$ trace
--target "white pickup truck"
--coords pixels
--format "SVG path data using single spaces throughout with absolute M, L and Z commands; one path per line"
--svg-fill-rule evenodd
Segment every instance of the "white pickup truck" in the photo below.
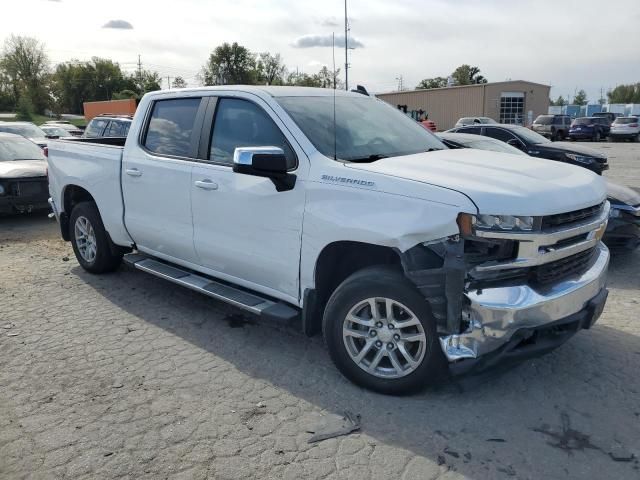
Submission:
M 606 301 L 605 277 L 610 254 L 600 241 L 610 212 L 602 179 L 585 169 L 564 164 L 486 151 L 447 149 L 435 136 L 381 100 L 357 93 L 310 88 L 228 86 L 148 93 L 142 99 L 126 139 L 80 139 L 53 141 L 49 147 L 50 202 L 65 240 L 71 241 L 79 264 L 90 273 L 114 271 L 124 261 L 134 267 L 269 319 L 299 319 L 306 334 L 322 332 L 333 361 L 344 375 L 360 385 L 385 393 L 405 393 L 429 385 L 447 371 L 455 374 L 548 351 L 596 321 Z

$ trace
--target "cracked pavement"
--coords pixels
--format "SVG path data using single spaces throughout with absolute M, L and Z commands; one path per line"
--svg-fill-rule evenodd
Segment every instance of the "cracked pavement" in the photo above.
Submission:
M 220 478 L 473 479 L 513 478 L 526 479 L 640 478 L 640 295 L 640 252 L 613 257 L 610 272 L 610 295 L 604 313 L 592 330 L 581 332 L 553 353 L 510 369 L 453 381 L 411 397 L 390 397 L 368 392 L 349 383 L 334 368 L 319 337 L 305 338 L 296 324 L 276 324 L 242 316 L 238 310 L 124 266 L 111 275 L 89 275 L 77 265 L 70 246 L 59 238 L 56 223 L 41 215 L 0 218 L 0 479 Z M 607 177 L 639 188 L 640 145 L 598 144 L 610 157 L 612 168 Z M 311 444 L 311 432 L 339 419 L 346 410 L 362 417 L 360 432 Z

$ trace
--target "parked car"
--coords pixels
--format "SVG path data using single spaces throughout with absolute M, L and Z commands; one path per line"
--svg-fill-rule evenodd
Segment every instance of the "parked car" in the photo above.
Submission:
M 615 248 L 634 249 L 640 245 L 640 194 L 637 192 L 625 186 L 619 185 L 605 179 L 607 186 L 608 195 L 611 206 L 609 220 L 604 239 L 607 245 L 611 248 Z
M 597 112 L 592 114 L 592 117 L 600 117 L 605 118 L 607 119 L 609 124 L 614 123 L 615 119 L 621 116 L 623 116 L 622 115 L 618 113 L 608 112 Z
M 612 123 L 609 138 L 612 141 L 628 139 L 632 141 L 639 142 L 640 140 L 640 118 L 633 116 L 631 117 L 619 117 Z
M 488 117 L 462 117 L 455 124 L 454 128 L 460 127 L 468 125 L 481 124 L 497 124 L 496 121 Z
M 515 155 L 528 156 L 523 151 L 502 141 L 489 137 L 474 134 L 460 133 L 442 132 L 437 135 L 446 146 L 453 149 L 462 148 L 470 148 L 511 154 Z
M 611 206 L 609 221 L 603 239 L 604 243 L 611 248 L 617 248 L 635 249 L 640 243 L 640 194 L 628 188 L 605 179 L 607 190 L 607 198 Z M 528 155 L 522 151 L 503 142 L 492 138 L 472 134 L 443 132 L 438 134 L 439 138 L 450 148 L 470 148 L 508 153 L 516 155 Z
M 491 137 L 505 142 L 523 151 L 533 157 L 549 159 L 580 166 L 588 169 L 598 174 L 609 168 L 606 156 L 592 149 L 566 143 L 553 143 L 548 139 L 530 129 L 517 125 L 501 124 L 487 126 L 481 125 L 473 125 L 450 130 L 452 132 L 476 134 Z
M 93 118 L 87 126 L 82 137 L 89 138 L 112 137 L 126 137 L 130 128 L 133 116 L 125 115 L 108 115 L 104 114 Z
M 63 129 L 67 131 L 66 136 L 78 136 L 78 137 L 83 135 L 83 130 L 72 124 L 68 122 L 58 121 L 60 122 L 47 122 L 40 127 L 46 131 L 44 127 L 55 127 Z
M 38 145 L 20 135 L 9 133 L 0 132 L 0 214 L 22 213 L 49 208 L 46 170 L 47 164 L 42 150 Z
M 569 131 L 569 138 L 572 140 L 578 140 L 585 139 L 597 142 L 605 138 L 609 133 L 611 126 L 607 117 L 582 117 L 574 120 L 571 125 Z
M 553 141 L 559 140 L 563 140 L 568 137 L 569 128 L 571 124 L 571 118 L 566 115 L 539 115 L 534 121 L 532 125 L 532 130 L 544 136 L 549 138 Z
M 294 320 L 298 315 L 305 334 L 322 331 L 331 357 L 342 373 L 356 383 L 383 393 L 402 393 L 426 387 L 448 369 L 455 374 L 508 359 L 521 359 L 551 349 L 596 321 L 607 298 L 605 283 L 609 252 L 600 242 L 610 213 L 602 178 L 558 162 L 539 168 L 539 160 L 493 152 L 450 149 L 413 120 L 381 100 L 351 92 L 296 87 L 226 86 L 151 92 L 142 97 L 128 137 L 85 142 L 75 139 L 52 141 L 49 158 L 51 204 L 65 240 L 71 241 L 78 262 L 85 270 L 97 274 L 117 269 L 123 259 L 133 267 L 231 304 L 267 319 Z
M 23 136 L 35 143 L 43 149 L 47 148 L 48 142 L 47 134 L 41 129 L 31 122 L 0 122 L 0 132 L 11 133 Z
M 60 138 L 72 136 L 69 131 L 55 124 L 44 124 L 40 126 L 40 127 L 45 134 L 50 138 Z

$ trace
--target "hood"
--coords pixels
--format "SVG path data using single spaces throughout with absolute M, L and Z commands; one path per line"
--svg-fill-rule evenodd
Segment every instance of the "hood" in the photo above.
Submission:
M 632 206 L 640 205 L 640 193 L 628 187 L 614 183 L 605 178 L 607 193 L 608 198 L 614 203 L 620 203 Z
M 599 176 L 581 167 L 518 155 L 471 149 L 452 149 L 383 159 L 370 163 L 347 163 L 349 168 L 430 184 L 457 191 L 469 197 L 476 205 L 480 213 L 492 214 L 540 216 L 566 212 L 598 204 L 606 198 L 605 183 Z M 403 194 L 402 186 L 398 185 L 398 194 Z
M 16 161 L 0 161 L 0 178 L 18 178 L 31 177 L 46 176 L 46 172 L 47 162 L 44 160 L 18 160 Z
M 554 151 L 570 153 L 576 153 L 582 155 L 596 158 L 606 160 L 607 156 L 591 148 L 573 144 L 571 143 L 555 142 L 553 143 L 547 143 L 535 145 L 532 149 L 534 148 L 538 149 L 543 149 L 549 151 Z

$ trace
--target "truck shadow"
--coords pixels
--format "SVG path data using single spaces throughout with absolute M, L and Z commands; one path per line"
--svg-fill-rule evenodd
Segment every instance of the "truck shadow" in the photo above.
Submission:
M 608 452 L 614 447 L 638 451 L 640 434 L 640 374 L 640 336 L 605 325 L 609 309 L 622 307 L 609 305 L 599 323 L 590 331 L 580 332 L 566 344 L 545 357 L 529 361 L 507 371 L 492 371 L 481 376 L 451 380 L 415 396 L 393 397 L 376 394 L 355 386 L 341 376 L 331 363 L 320 337 L 308 338 L 301 333 L 298 323 L 285 325 L 259 321 L 233 308 L 185 289 L 174 287 L 155 277 L 124 267 L 108 278 L 90 275 L 76 267 L 72 272 L 125 312 L 171 333 L 231 364 L 244 375 L 283 390 L 327 412 L 340 415 L 347 410 L 362 416 L 362 431 L 379 443 L 403 448 L 471 478 L 572 478 L 582 472 L 593 478 L 629 478 L 638 467 L 637 458 L 628 461 L 615 461 Z M 638 282 L 623 273 L 612 281 L 620 288 L 639 288 Z M 637 321 L 639 308 L 637 302 L 631 307 L 629 321 Z M 640 257 L 634 254 L 631 268 L 637 271 Z

